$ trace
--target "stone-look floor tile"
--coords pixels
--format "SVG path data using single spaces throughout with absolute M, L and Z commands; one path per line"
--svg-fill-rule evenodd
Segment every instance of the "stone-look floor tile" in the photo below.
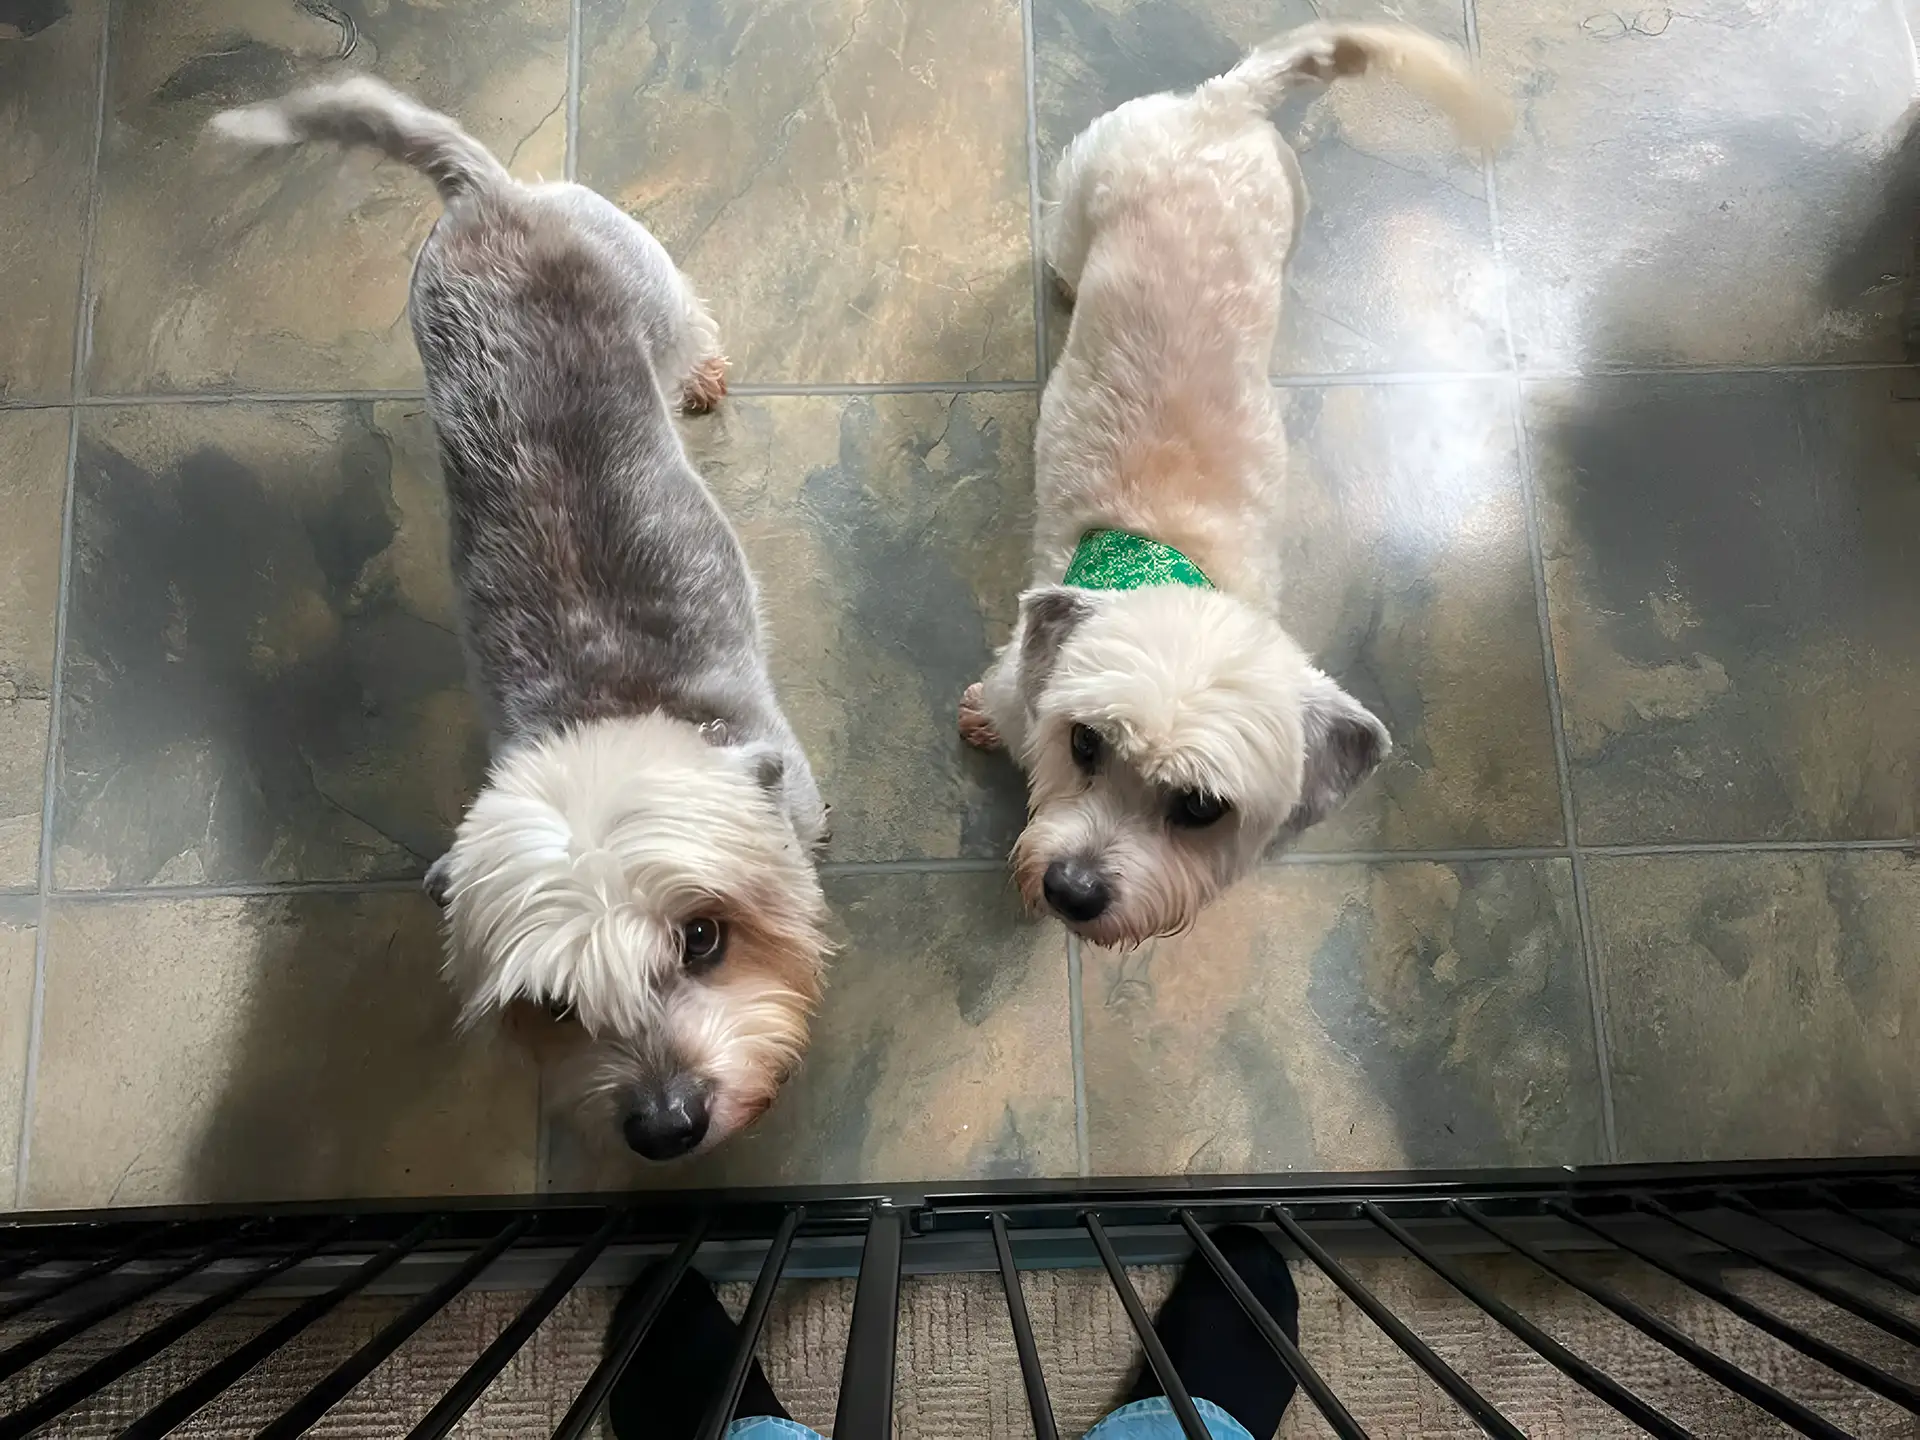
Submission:
M 1322 851 L 1561 844 L 1564 834 L 1509 384 L 1501 381 L 1279 389 L 1292 445 L 1282 528 L 1283 622 L 1319 663 L 1382 717 L 1394 739 L 1394 754 L 1342 810 L 1303 837 L 1302 847 Z
M 64 410 L 0 412 L 0 561 L 0 887 L 33 886 L 38 876 L 54 644 L 69 418 Z
M 1484 69 L 1520 106 L 1517 136 L 1496 162 L 1503 250 L 1509 270 L 1515 343 L 1524 364 L 1557 367 L 1599 362 L 1690 363 L 1900 358 L 1915 199 L 1920 198 L 1920 134 L 1913 117 L 1913 44 L 1902 7 L 1879 0 L 1780 0 L 1715 9 L 1674 5 L 1603 7 L 1580 0 L 1477 0 Z
M 1025 134 L 1023 41 L 1018 0 L 772 0 L 587 0 L 584 10 L 579 177 L 646 222 L 712 304 L 738 380 L 761 382 L 879 382 L 1032 379 L 1035 362 Z
M 1463 151 L 1444 117 L 1385 80 L 1347 80 L 1292 101 L 1277 112 L 1280 132 L 1297 151 L 1312 204 L 1290 261 L 1274 370 L 1282 374 L 1491 369 L 1506 363 L 1507 343 L 1481 160 Z M 1255 46 L 1322 15 L 1378 20 L 1379 6 L 1303 0 L 1033 0 L 1042 197 L 1051 197 L 1054 163 L 1069 141 L 1097 116 L 1137 96 L 1191 86 L 1227 70 Z M 1464 42 L 1461 6 L 1438 0 L 1408 0 L 1395 14 L 1456 44 Z M 1048 345 L 1057 354 L 1067 329 L 1066 311 L 1049 285 Z
M 404 317 L 412 256 L 441 208 L 429 182 L 406 167 L 324 145 L 257 159 L 235 156 L 201 139 L 206 121 L 220 109 L 274 97 L 301 84 L 358 72 L 373 73 L 467 126 L 522 178 L 560 178 L 565 160 L 567 0 L 498 0 L 449 6 L 424 0 L 354 7 L 354 53 L 342 60 L 343 31 L 316 6 L 225 0 L 129 0 L 116 6 L 95 257 L 91 390 L 111 394 L 206 390 L 351 390 L 417 386 L 419 370 Z
M 15 1194 L 17 1153 L 22 1121 L 30 1033 L 38 903 L 36 898 L 24 896 L 0 896 L 0 1205 L 21 1203 Z
M 1232 1173 L 1593 1162 L 1603 1155 L 1601 1104 L 1589 989 L 1579 946 L 1570 869 L 1564 861 L 1509 861 L 1466 864 L 1286 865 L 1265 868 L 1217 901 L 1189 935 L 1125 953 L 1083 950 L 1087 1108 L 1092 1168 L 1106 1174 Z
M 0 16 L 0 275 L 0 399 L 64 399 L 70 394 L 90 170 L 94 146 L 98 65 L 104 0 L 50 0 L 46 3 L 9 6 Z
M 1005 856 L 1024 816 L 1024 790 L 1016 768 L 1003 757 L 983 754 L 960 741 L 955 718 L 959 693 L 981 675 L 1010 628 L 1027 561 L 1035 403 L 1029 394 L 976 393 L 843 398 L 737 398 L 687 427 L 691 454 L 741 535 L 762 587 L 776 683 L 833 808 L 832 861 Z
M 370 405 L 175 405 L 89 411 L 76 472 L 74 543 L 55 831 L 56 882 L 63 888 L 354 879 L 418 874 L 441 850 L 484 766 L 484 743 L 466 687 L 431 426 L 418 403 Z
M 430 901 L 414 892 L 66 903 L 49 915 L 47 977 L 27 1202 L 40 1207 L 530 1191 L 535 1182 L 539 1075 L 518 1052 L 493 1033 L 455 1034 L 456 1006 L 440 975 L 439 917 Z
M 1908 837 L 1915 831 L 1920 768 L 1920 504 L 1913 457 L 1920 440 L 1920 377 L 1906 371 L 1826 374 L 1621 377 L 1546 384 L 1531 390 L 1527 418 L 1539 486 L 1551 612 L 1581 837 L 1587 843 Z
M 1920 865 L 1904 855 L 1858 852 L 1589 859 L 1589 893 L 1608 1006 L 1612 1073 L 1622 1160 L 1646 1161 L 1912 1153 L 1920 1138 L 1920 942 L 1913 919 L 1920 911 Z
M 1071 1175 L 1076 1166 L 1066 941 L 1058 925 L 1028 920 L 1003 874 L 976 873 L 843 875 L 828 879 L 827 891 L 843 935 L 805 1065 L 764 1120 L 726 1146 L 690 1164 L 653 1168 L 620 1149 L 617 1134 L 586 1134 L 570 1115 L 553 1118 L 547 1178 L 552 1189 L 858 1182 Z

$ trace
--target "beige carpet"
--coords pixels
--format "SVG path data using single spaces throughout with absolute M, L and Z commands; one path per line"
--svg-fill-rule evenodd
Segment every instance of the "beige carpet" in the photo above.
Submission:
M 903 1295 L 896 1417 L 900 1440 L 1010 1440 L 1032 1434 L 998 1280 L 989 1275 L 907 1282 Z M 1408 1323 L 1530 1435 L 1568 1439 L 1639 1434 L 1414 1264 L 1375 1260 L 1353 1267 Z M 1767 1416 L 1719 1390 L 1597 1307 L 1517 1261 L 1471 1262 L 1471 1272 L 1579 1354 L 1604 1363 L 1619 1380 L 1703 1436 L 1742 1437 L 1788 1433 Z M 1295 1270 L 1302 1287 L 1304 1349 L 1372 1434 L 1385 1440 L 1480 1433 L 1348 1301 L 1315 1273 Z M 1109 1406 L 1135 1360 L 1131 1331 L 1103 1274 L 1083 1271 L 1025 1276 L 1036 1338 L 1063 1435 L 1078 1434 Z M 1706 1343 L 1861 1437 L 1920 1435 L 1912 1419 L 1631 1262 L 1594 1261 L 1595 1272 Z M 483 1292 L 451 1306 L 314 1429 L 316 1436 L 402 1436 L 522 1304 L 521 1296 Z M 596 1361 L 612 1294 L 589 1290 L 561 1307 L 492 1387 L 456 1434 L 518 1439 L 546 1434 L 556 1424 Z M 771 1380 L 797 1418 L 829 1431 L 851 1301 L 851 1281 L 787 1284 L 770 1318 L 762 1354 Z M 405 1300 L 375 1297 L 342 1308 L 177 1434 L 194 1436 L 249 1436 L 403 1308 Z M 279 1302 L 241 1306 L 122 1382 L 51 1434 L 104 1438 L 286 1308 Z M 1914 1352 L 1768 1276 L 1740 1275 L 1736 1286 L 1786 1316 L 1919 1383 Z M 0 1411 L 154 1322 L 163 1311 L 149 1307 L 0 1388 Z M 1302 1403 L 1281 1430 L 1288 1439 L 1329 1433 Z M 1172 1272 L 1144 1269 L 1134 1279 L 1150 1306 L 1164 1294 Z M 747 1287 L 727 1286 L 722 1294 L 737 1312 Z M 28 1332 L 8 1328 L 0 1344 Z

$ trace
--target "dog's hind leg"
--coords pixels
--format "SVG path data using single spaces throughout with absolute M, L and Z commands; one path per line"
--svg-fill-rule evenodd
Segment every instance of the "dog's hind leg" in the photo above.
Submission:
M 647 228 L 597 192 L 575 184 L 557 182 L 535 190 L 540 201 L 559 206 L 568 216 L 614 250 L 631 285 L 638 291 L 639 311 L 647 317 L 643 336 L 662 387 L 691 413 L 710 411 L 726 393 L 726 360 L 722 350 L 718 325 L 686 276 Z
M 683 292 L 686 318 L 684 343 L 686 358 L 681 385 L 682 406 L 689 414 L 710 412 L 727 393 L 727 361 L 721 347 L 718 324 L 685 276 L 676 272 Z M 663 374 L 673 374 L 663 366 Z
M 1087 212 L 1084 178 L 1086 162 L 1084 135 L 1067 150 L 1056 167 L 1053 198 L 1045 206 L 1042 218 L 1042 255 L 1064 297 L 1071 302 L 1086 264 L 1093 230 Z

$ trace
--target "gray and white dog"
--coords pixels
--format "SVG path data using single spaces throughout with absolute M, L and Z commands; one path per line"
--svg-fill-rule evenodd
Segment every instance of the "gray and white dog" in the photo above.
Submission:
M 716 1144 L 760 1116 L 802 1055 L 824 976 L 826 907 L 813 861 L 827 829 L 818 787 L 770 682 L 756 588 L 739 541 L 681 447 L 669 397 L 703 409 L 725 392 L 716 324 L 657 240 L 607 200 L 576 184 L 523 185 L 453 121 L 363 76 L 215 116 L 218 136 L 260 150 L 319 140 L 371 147 L 430 176 L 446 208 L 416 259 L 409 310 L 441 449 L 467 652 L 494 739 L 492 771 L 427 883 L 446 907 L 447 967 L 469 1022 L 498 1013 L 539 1035 L 553 1015 L 580 1080 L 574 1088 L 645 1157 L 665 1160 Z

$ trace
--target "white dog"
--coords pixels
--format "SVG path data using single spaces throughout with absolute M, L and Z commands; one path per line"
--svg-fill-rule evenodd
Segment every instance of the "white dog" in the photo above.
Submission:
M 370 146 L 429 175 L 447 207 L 417 257 L 408 307 L 441 451 L 466 646 L 493 735 L 494 768 L 427 884 L 447 909 L 448 968 L 468 1019 L 505 1014 L 572 1055 L 580 1092 L 645 1158 L 665 1160 L 716 1144 L 763 1112 L 802 1055 L 824 976 L 826 906 L 812 856 L 825 837 L 825 812 L 805 756 L 772 691 L 755 586 L 739 542 L 682 449 L 672 409 L 709 407 L 725 390 L 716 326 L 656 239 L 604 198 L 576 184 L 524 186 L 455 123 L 362 76 L 216 116 L 215 133 L 253 148 L 288 148 L 313 140 Z
M 1267 116 L 1291 86 L 1383 69 L 1446 110 L 1469 140 L 1490 145 L 1509 124 L 1507 110 L 1442 42 L 1405 27 L 1325 23 L 1297 30 L 1192 92 L 1138 98 L 1097 119 L 1061 156 L 1043 236 L 1047 261 L 1075 303 L 1068 339 L 1044 393 L 1036 443 L 1037 521 L 1031 582 L 1011 641 L 961 703 L 961 730 L 973 744 L 1008 747 L 1028 774 L 1030 819 L 1014 850 L 1021 893 L 1097 944 L 1129 945 L 1183 929 L 1280 836 L 1300 832 L 1330 813 L 1390 752 L 1384 725 L 1316 667 L 1280 625 L 1277 526 L 1286 467 L 1285 434 L 1267 381 L 1288 252 L 1306 201 L 1297 161 Z

